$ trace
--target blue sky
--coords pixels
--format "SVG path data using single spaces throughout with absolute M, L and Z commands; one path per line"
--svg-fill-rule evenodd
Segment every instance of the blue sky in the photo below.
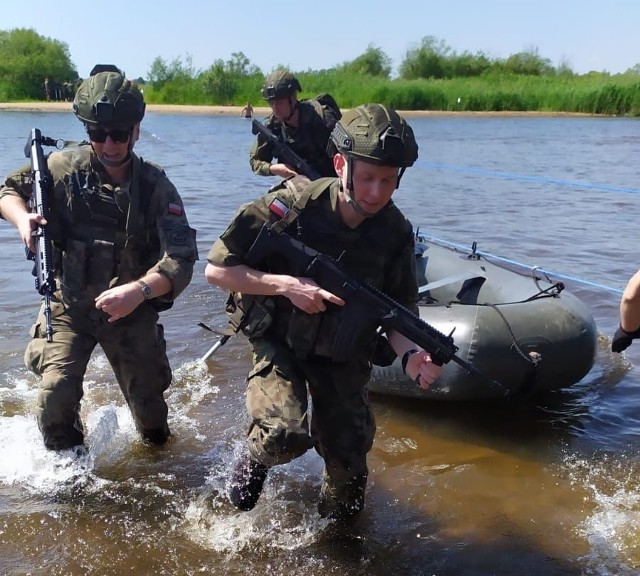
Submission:
M 419 45 L 424 36 L 433 36 L 443 41 L 457 53 L 482 51 L 491 58 L 502 58 L 521 51 L 536 49 L 541 57 L 549 58 L 555 66 L 564 62 L 579 74 L 594 70 L 620 73 L 640 62 L 640 3 L 636 0 L 613 0 L 609 2 L 586 0 L 539 0 L 524 2 L 517 0 L 331 0 L 308 2 L 301 0 L 247 0 L 235 3 L 216 0 L 111 0 L 92 2 L 41 0 L 0 0 L 0 29 L 33 28 L 41 35 L 66 42 L 80 76 L 85 78 L 95 63 L 116 63 L 132 78 L 146 77 L 152 62 L 158 56 L 168 61 L 190 56 L 196 69 L 207 69 L 216 59 L 229 60 L 233 52 L 242 52 L 265 73 L 282 64 L 296 71 L 328 68 L 360 56 L 370 44 L 382 49 L 391 59 L 395 70 L 408 50 Z

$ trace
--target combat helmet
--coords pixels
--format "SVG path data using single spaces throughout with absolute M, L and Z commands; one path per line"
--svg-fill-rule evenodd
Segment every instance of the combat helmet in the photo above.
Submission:
M 399 116 L 395 110 L 382 104 L 365 104 L 346 112 L 333 129 L 327 149 L 329 155 L 333 156 L 337 151 L 343 154 L 349 159 L 354 158 L 373 164 L 406 168 L 412 166 L 418 157 L 418 146 L 413 131 L 403 118 Z
M 284 69 L 278 69 L 266 77 L 261 92 L 262 97 L 268 101 L 287 98 L 296 92 L 302 90 L 299 82 L 295 76 L 290 72 Z
M 90 77 L 82 82 L 76 93 L 73 104 L 73 109 L 77 117 L 84 123 L 90 125 L 98 124 L 116 127 L 128 128 L 140 122 L 144 116 L 146 106 L 142 94 L 137 85 L 128 80 L 118 68 L 112 65 L 97 65 L 92 71 Z

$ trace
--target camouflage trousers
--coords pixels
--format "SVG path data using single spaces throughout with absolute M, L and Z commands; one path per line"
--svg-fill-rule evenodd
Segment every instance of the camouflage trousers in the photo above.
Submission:
M 42 306 L 36 322 L 31 329 L 32 340 L 26 349 L 24 357 L 26 367 L 41 377 L 37 401 L 37 419 L 46 447 L 52 449 L 62 449 L 84 443 L 84 431 L 80 416 L 80 408 L 83 395 L 83 379 L 92 352 L 97 344 L 101 346 L 114 372 L 138 430 L 145 438 L 155 443 L 165 442 L 169 435 L 167 420 L 168 410 L 163 393 L 170 386 L 172 374 L 166 354 L 166 346 L 162 325 L 158 324 L 158 314 L 151 306 L 142 304 L 127 317 L 110 324 L 103 312 L 89 308 L 66 307 L 62 302 L 54 301 L 51 305 L 52 312 L 53 342 L 46 342 L 46 323 Z
M 299 360 L 288 347 L 264 339 L 252 341 L 254 365 L 247 378 L 247 410 L 252 421 L 248 435 L 249 450 L 252 458 L 268 467 L 289 462 L 313 446 L 325 462 L 322 496 L 348 505 L 354 505 L 354 499 L 363 502 L 367 473 L 366 456 L 372 446 L 375 433 L 375 420 L 368 401 L 368 382 L 370 378 L 370 364 L 362 359 L 346 363 L 333 363 L 326 360 Z M 310 396 L 312 409 L 308 415 L 308 400 Z

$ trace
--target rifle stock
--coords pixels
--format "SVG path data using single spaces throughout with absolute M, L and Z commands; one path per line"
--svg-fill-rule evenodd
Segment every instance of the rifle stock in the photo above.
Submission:
M 322 175 L 316 170 L 305 160 L 297 154 L 286 144 L 282 141 L 257 119 L 252 119 L 252 133 L 256 135 L 260 134 L 275 148 L 275 155 L 279 160 L 292 167 L 299 174 L 306 176 L 311 180 L 318 180 Z
M 469 372 L 475 374 L 491 385 L 500 388 L 505 396 L 508 392 L 501 384 L 458 356 L 458 348 L 455 344 L 452 335 L 445 335 L 405 307 L 374 287 L 350 275 L 342 269 L 338 261 L 313 249 L 285 233 L 277 233 L 266 222 L 246 256 L 247 263 L 251 266 L 256 264 L 272 253 L 276 253 L 286 258 L 304 270 L 303 274 L 315 280 L 319 286 L 344 299 L 346 307 L 356 306 L 361 314 L 365 315 L 367 322 L 374 322 L 387 330 L 395 330 L 403 335 L 430 354 L 433 362 L 440 365 L 453 361 Z M 338 350 L 346 348 L 342 345 Z
M 46 219 L 48 215 L 48 198 L 53 186 L 52 179 L 48 169 L 42 146 L 56 146 L 58 141 L 41 135 L 40 129 L 34 128 L 30 133 L 24 149 L 25 156 L 31 159 L 32 183 L 32 193 L 30 202 L 31 210 Z M 44 299 L 44 311 L 46 322 L 46 338 L 48 342 L 52 341 L 53 332 L 51 322 L 51 299 L 56 289 L 56 283 L 52 263 L 52 243 L 49 231 L 46 226 L 39 226 L 33 234 L 36 239 L 36 250 L 33 254 L 27 247 L 27 259 L 34 261 L 34 267 L 32 272 L 35 277 L 35 288 Z

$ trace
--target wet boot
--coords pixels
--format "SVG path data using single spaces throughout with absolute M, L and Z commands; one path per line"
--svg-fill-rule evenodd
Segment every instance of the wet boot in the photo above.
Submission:
M 357 514 L 364 508 L 365 490 L 367 479 L 367 473 L 355 476 L 339 489 L 334 488 L 330 485 L 330 481 L 326 477 L 321 490 L 320 499 L 318 503 L 318 513 L 323 518 L 338 520 L 344 520 Z
M 167 425 L 163 428 L 141 430 L 140 433 L 143 439 L 146 443 L 158 446 L 163 445 L 167 442 L 170 435 L 170 431 Z
M 248 511 L 254 508 L 260 496 L 268 472 L 268 468 L 252 459 L 247 452 L 236 462 L 231 478 L 229 496 L 230 500 L 235 507 L 243 511 Z

